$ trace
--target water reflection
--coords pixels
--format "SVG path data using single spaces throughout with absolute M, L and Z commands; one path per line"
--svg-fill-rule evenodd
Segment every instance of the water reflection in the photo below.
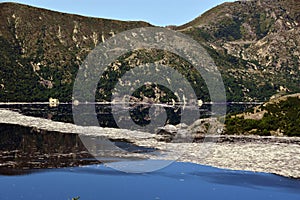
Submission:
M 36 103 L 32 104 L 14 104 L 12 105 L 0 104 L 0 108 L 10 109 L 16 111 L 25 115 L 44 118 L 49 119 L 55 121 L 70 123 L 74 123 L 73 119 L 72 110 L 72 104 L 61 104 L 56 107 L 51 107 L 46 103 Z M 117 124 L 112 113 L 112 108 L 110 104 L 96 104 L 95 108 L 97 115 L 98 120 L 101 127 L 107 127 L 118 128 Z M 136 123 L 141 125 L 145 125 L 149 124 L 151 119 L 148 119 L 148 109 L 140 109 L 140 107 L 133 107 L 135 106 L 129 108 L 119 107 L 118 113 L 130 113 L 132 120 Z M 168 106 L 164 108 L 168 116 L 167 120 L 169 124 L 176 124 L 180 122 L 181 113 L 181 109 L 178 109 L 178 107 L 173 107 Z M 255 104 L 243 103 L 227 103 L 227 112 L 231 112 L 244 111 L 247 109 L 252 108 Z M 202 105 L 199 111 L 201 118 L 209 117 L 212 115 L 211 110 L 211 104 L 207 103 Z M 87 115 L 90 113 L 82 113 L 82 115 Z
M 100 163 L 100 161 L 94 158 L 86 149 L 78 135 L 74 134 L 63 134 L 58 132 L 54 132 L 39 130 L 35 128 L 25 127 L 17 125 L 0 124 L 0 174 L 7 175 L 18 175 L 30 173 L 46 169 L 80 166 Z M 128 152 L 139 153 L 143 153 L 155 151 L 155 149 L 141 147 L 131 144 L 126 141 L 117 140 L 113 140 L 114 145 Z M 122 159 L 122 158 L 111 155 L 109 152 L 101 158 L 103 162 L 111 162 Z
M 76 134 L 63 134 L 55 132 L 51 132 L 40 130 L 34 128 L 12 125 L 0 124 L 0 174 L 12 175 L 19 174 L 29 173 L 36 169 L 42 169 L 57 168 L 90 164 L 99 163 L 99 161 L 95 160 L 88 152 Z

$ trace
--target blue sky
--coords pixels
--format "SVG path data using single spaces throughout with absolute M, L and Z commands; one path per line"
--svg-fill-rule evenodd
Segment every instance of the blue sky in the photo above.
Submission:
M 149 22 L 155 25 L 163 26 L 168 25 L 180 25 L 188 22 L 195 18 L 207 10 L 217 5 L 227 1 L 235 1 L 233 0 L 59 0 L 17 0 L 12 2 L 17 2 L 63 12 L 78 14 L 88 16 L 107 18 L 111 19 L 130 20 L 141 20 Z M 0 0 L 0 2 L 8 2 L 7 0 L 6 1 Z

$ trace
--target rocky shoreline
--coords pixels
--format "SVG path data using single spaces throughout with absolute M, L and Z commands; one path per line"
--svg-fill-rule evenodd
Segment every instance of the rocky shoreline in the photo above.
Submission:
M 179 142 L 181 143 L 163 141 L 162 136 L 153 134 L 136 131 L 125 130 L 95 127 L 80 127 L 73 124 L 62 123 L 40 118 L 25 116 L 16 112 L 0 109 L 0 124 L 10 124 L 19 125 L 32 128 L 36 130 L 41 130 L 54 131 L 66 134 L 73 133 L 80 135 L 98 136 L 102 136 L 110 139 L 127 141 L 138 146 L 153 148 L 157 149 L 162 152 L 172 152 L 162 159 L 175 160 L 185 162 L 189 162 L 223 168 L 237 170 L 244 170 L 258 172 L 264 172 L 271 173 L 293 178 L 300 179 L 300 138 L 292 137 L 279 137 L 243 136 L 239 135 L 203 136 L 204 142 Z M 154 154 L 143 154 L 128 152 L 125 157 L 131 157 L 157 159 L 161 158 Z
M 203 159 L 199 159 L 199 156 L 191 154 L 187 154 L 182 156 L 179 160 L 186 162 L 190 162 L 212 166 L 221 168 L 237 170 L 243 170 L 257 172 L 262 172 L 271 173 L 287 177 L 299 179 L 300 177 L 300 144 L 293 144 L 278 142 L 261 142 L 253 141 L 251 142 L 230 142 L 218 143 L 213 146 L 213 149 L 208 156 Z M 186 148 L 196 151 L 199 149 L 199 145 L 195 144 L 188 144 Z

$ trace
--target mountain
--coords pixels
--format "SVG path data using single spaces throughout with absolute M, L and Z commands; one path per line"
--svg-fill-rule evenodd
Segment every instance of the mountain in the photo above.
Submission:
M 207 47 L 214 57 L 220 68 L 224 68 L 224 76 L 230 79 L 233 78 L 235 82 L 239 84 L 244 96 L 249 100 L 259 98 L 257 95 L 266 96 L 270 97 L 273 92 L 281 91 L 299 92 L 300 48 L 300 1 L 296 0 L 253 0 L 249 1 L 238 1 L 231 3 L 224 3 L 208 11 L 189 23 L 175 28 L 177 30 L 190 35 Z M 235 65 L 226 69 L 226 63 L 223 64 L 225 60 Z
M 57 97 L 63 101 L 70 101 L 72 92 L 73 83 L 79 66 L 88 54 L 96 45 L 117 33 L 134 28 L 152 26 L 148 23 L 139 21 L 131 22 L 112 20 L 92 18 L 69 14 L 61 13 L 14 3 L 0 3 L 0 50 L 1 54 L 0 65 L 0 101 L 47 101 L 50 96 Z
M 227 92 L 227 101 L 266 101 L 273 95 L 279 92 L 295 93 L 300 91 L 299 71 L 300 49 L 299 45 L 300 41 L 300 2 L 296 0 L 255 0 L 251 1 L 240 1 L 222 4 L 210 10 L 187 24 L 176 27 L 168 27 L 192 37 L 204 46 L 215 62 L 222 74 Z M 0 49 L 1 53 L 0 62 L 0 101 L 47 101 L 49 97 L 55 97 L 63 101 L 71 101 L 73 83 L 79 66 L 90 51 L 98 44 L 104 41 L 113 35 L 133 28 L 153 26 L 145 22 L 130 22 L 93 18 L 61 13 L 14 3 L 0 3 Z M 97 99 L 108 100 L 111 94 L 106 91 L 112 89 L 118 78 L 116 74 L 120 75 L 130 68 L 142 63 L 153 62 L 163 62 L 178 69 L 189 81 L 203 84 L 192 84 L 199 98 L 204 98 L 208 92 L 200 76 L 189 70 L 189 64 L 170 53 L 151 49 L 132 52 L 115 62 L 121 70 L 119 74 L 112 69 L 107 70 L 111 76 L 100 86 L 105 91 L 96 95 Z

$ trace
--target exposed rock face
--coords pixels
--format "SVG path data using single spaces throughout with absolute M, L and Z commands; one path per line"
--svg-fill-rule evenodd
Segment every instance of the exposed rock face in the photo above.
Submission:
M 206 118 L 204 119 L 199 119 L 189 126 L 185 124 L 179 124 L 175 126 L 173 125 L 167 125 L 158 129 L 157 134 L 162 136 L 160 140 L 168 142 L 179 143 L 196 142 L 200 142 L 207 141 L 209 135 L 214 136 L 209 139 L 211 141 L 217 141 L 213 138 L 218 138 L 218 137 L 223 131 L 224 126 L 218 119 L 214 118 Z
M 299 44 L 300 40 L 299 33 L 300 3 L 296 0 L 256 0 L 252 1 L 239 1 L 232 3 L 226 3 L 219 6 L 202 15 L 198 18 L 191 22 L 178 28 L 180 30 L 185 30 L 197 28 L 209 33 L 212 38 L 209 40 L 208 44 L 227 51 L 231 55 L 250 61 L 258 61 L 262 66 L 271 67 L 273 71 L 281 70 L 289 65 L 293 65 L 297 66 L 296 71 L 299 70 L 298 62 L 300 54 Z

